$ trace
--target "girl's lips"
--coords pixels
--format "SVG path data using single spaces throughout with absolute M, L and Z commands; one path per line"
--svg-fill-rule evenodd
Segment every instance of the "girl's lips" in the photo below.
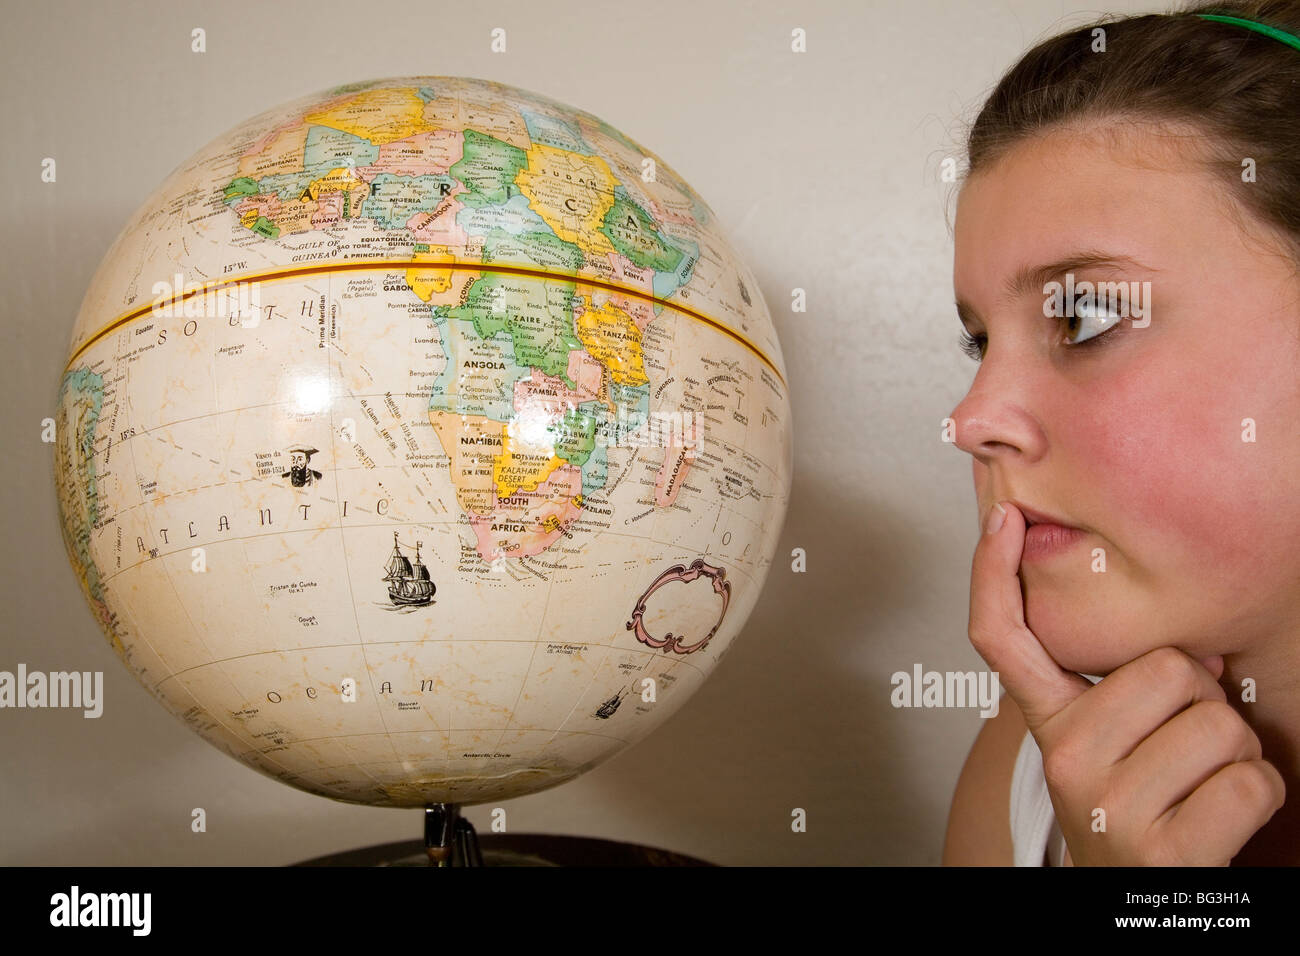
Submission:
M 1041 523 L 1028 526 L 1025 533 L 1022 560 L 1041 560 L 1062 554 L 1072 548 L 1083 539 L 1085 532 L 1077 528 L 1048 523 Z
M 1013 499 L 1012 503 L 1022 512 L 1026 525 L 1022 560 L 1042 560 L 1062 554 L 1080 542 L 1087 533 L 1081 529 L 1067 524 L 1061 518 L 1026 507 Z

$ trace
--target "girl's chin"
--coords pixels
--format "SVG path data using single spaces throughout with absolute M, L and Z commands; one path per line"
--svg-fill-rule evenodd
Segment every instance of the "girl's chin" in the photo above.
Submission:
M 1025 623 L 1056 663 L 1068 671 L 1101 677 L 1158 648 L 1170 645 L 1198 660 L 1240 650 L 1251 630 L 1242 621 L 1227 619 L 1222 615 L 1198 615 L 1194 604 L 1196 596 L 1183 589 L 1175 599 L 1160 598 L 1112 573 L 1103 576 L 1107 581 L 1057 581 L 1045 576 L 1029 576 L 1023 587 Z
M 1063 668 L 1076 673 L 1103 676 L 1153 649 L 1150 634 L 1124 634 L 1125 628 L 1117 622 L 1113 625 L 1094 616 L 1063 609 L 1065 613 L 1044 612 L 1037 614 L 1031 604 L 1026 609 L 1026 624 L 1056 663 Z

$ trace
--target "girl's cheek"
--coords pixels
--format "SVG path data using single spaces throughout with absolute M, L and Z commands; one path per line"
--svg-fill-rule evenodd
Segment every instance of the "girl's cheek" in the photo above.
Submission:
M 1188 372 L 1206 367 L 1184 357 L 1181 362 L 1153 361 L 1107 378 L 1087 400 L 1088 414 L 1079 416 L 1072 448 L 1074 473 L 1089 476 L 1095 491 L 1100 532 L 1114 542 L 1133 572 L 1191 588 L 1224 578 L 1229 568 L 1248 569 L 1254 557 L 1251 541 L 1256 530 L 1259 489 L 1251 471 L 1242 467 L 1241 415 L 1233 411 L 1242 404 L 1239 379 Z

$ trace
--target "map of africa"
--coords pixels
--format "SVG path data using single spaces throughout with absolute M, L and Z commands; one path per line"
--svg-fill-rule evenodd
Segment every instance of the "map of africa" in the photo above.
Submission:
M 791 482 L 791 423 L 783 358 L 756 280 L 735 254 L 705 203 L 659 158 L 592 115 L 529 92 L 482 80 L 427 76 L 339 87 L 263 114 L 216 139 L 175 171 L 130 220 L 95 274 L 76 321 L 59 395 L 55 468 L 65 544 L 96 618 L 122 661 L 165 707 L 222 750 L 282 782 L 339 800 L 387 806 L 496 800 L 558 785 L 638 740 L 680 707 L 725 653 L 756 601 L 774 554 Z

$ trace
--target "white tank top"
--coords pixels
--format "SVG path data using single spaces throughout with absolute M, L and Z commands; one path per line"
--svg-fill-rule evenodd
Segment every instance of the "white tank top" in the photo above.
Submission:
M 1012 776 L 1010 798 L 1010 826 L 1015 866 L 1063 866 L 1066 844 L 1056 820 L 1044 776 L 1041 751 L 1031 733 L 1026 732 L 1017 757 Z

